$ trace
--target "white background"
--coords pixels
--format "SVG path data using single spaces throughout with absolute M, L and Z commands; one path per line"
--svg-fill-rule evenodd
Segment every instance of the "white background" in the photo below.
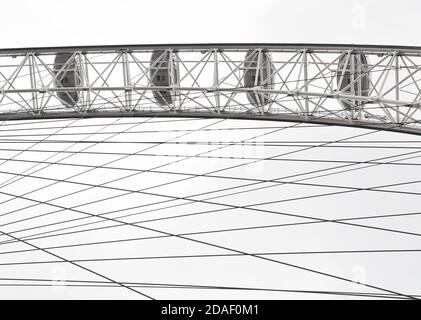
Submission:
M 126 0 L 113 1 L 105 0 L 78 0 L 68 1 L 46 0 L 22 0 L 6 1 L 2 0 L 1 5 L 0 34 L 0 47 L 56 46 L 67 45 L 122 44 L 204 42 L 280 42 L 388 44 L 407 45 L 421 45 L 419 26 L 421 2 L 412 0 L 389 1 L 371 0 L 362 1 L 346 0 L 296 0 L 292 1 L 258 0 L 220 0 L 204 1 L 182 0 L 173 1 L 169 0 L 152 1 Z

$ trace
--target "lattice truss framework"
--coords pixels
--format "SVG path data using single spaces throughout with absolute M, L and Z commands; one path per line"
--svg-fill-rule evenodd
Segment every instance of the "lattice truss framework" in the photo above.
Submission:
M 172 47 L 158 46 L 148 46 L 24 49 L 4 50 L 0 52 L 0 114 L 3 119 L 32 118 L 46 116 L 66 116 L 137 115 L 147 113 L 181 115 L 196 112 L 201 116 L 242 117 L 260 118 L 267 117 L 272 119 L 339 124 L 416 131 L 420 128 L 421 114 L 420 109 L 421 51 L 407 48 L 386 48 L 346 46 L 242 45 L 185 45 Z

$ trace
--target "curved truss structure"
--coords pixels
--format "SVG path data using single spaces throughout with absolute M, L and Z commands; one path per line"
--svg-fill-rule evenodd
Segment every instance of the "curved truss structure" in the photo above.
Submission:
M 81 117 L 119 117 L 132 116 L 237 118 L 307 122 L 372 128 L 421 134 L 420 88 L 421 74 L 421 48 L 411 47 L 340 45 L 292 44 L 184 44 L 180 45 L 139 45 L 4 49 L 0 50 L 0 120 L 19 119 Z

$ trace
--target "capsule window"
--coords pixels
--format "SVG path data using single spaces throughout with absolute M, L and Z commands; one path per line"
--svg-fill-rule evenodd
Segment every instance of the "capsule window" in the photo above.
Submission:
M 251 79 L 253 83 L 254 84 L 256 80 L 256 76 L 254 74 L 253 76 L 252 74 Z M 257 81 L 259 85 L 261 81 L 260 73 L 257 77 Z

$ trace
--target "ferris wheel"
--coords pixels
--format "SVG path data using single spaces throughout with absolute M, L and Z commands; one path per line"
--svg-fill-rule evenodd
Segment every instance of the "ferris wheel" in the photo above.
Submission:
M 353 298 L 410 299 L 421 297 L 417 262 L 421 252 L 419 227 L 421 134 L 421 47 L 309 44 L 205 44 L 94 46 L 0 49 L 0 298 L 26 297 L 171 299 L 224 298 L 280 299 L 287 298 Z M 400 276 L 403 272 L 411 275 L 404 282 Z

